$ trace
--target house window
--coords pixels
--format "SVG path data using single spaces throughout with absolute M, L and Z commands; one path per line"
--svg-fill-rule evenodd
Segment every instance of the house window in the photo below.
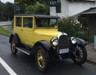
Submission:
M 61 4 L 60 0 L 50 0 L 50 6 L 56 7 L 56 13 L 60 13 L 61 11 Z
M 50 0 L 50 6 L 56 6 L 57 4 L 57 0 Z
M 57 3 L 56 9 L 56 13 L 60 13 L 61 11 L 61 3 L 59 3 L 61 2 Z

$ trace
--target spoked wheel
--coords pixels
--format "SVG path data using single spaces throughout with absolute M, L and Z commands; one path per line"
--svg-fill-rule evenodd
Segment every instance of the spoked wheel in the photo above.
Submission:
M 37 52 L 35 57 L 36 61 L 37 68 L 41 71 L 44 72 L 48 65 L 48 63 L 49 57 L 48 52 L 46 52 L 43 46 L 38 46 L 37 48 Z
M 12 37 L 11 44 L 11 51 L 13 55 L 17 55 L 16 54 L 18 50 L 16 48 L 16 41 L 14 37 Z
M 76 46 L 75 52 L 73 52 L 73 57 L 72 58 L 75 64 L 79 64 L 80 65 L 86 62 L 87 58 L 87 54 L 86 49 L 84 46 Z

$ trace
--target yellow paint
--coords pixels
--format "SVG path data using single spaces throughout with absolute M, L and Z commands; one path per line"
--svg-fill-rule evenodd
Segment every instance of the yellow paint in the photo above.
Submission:
M 56 37 L 59 32 L 56 28 L 49 28 L 39 27 L 41 28 L 37 27 L 39 28 L 36 27 L 35 18 L 34 16 L 30 16 L 34 19 L 32 20 L 33 24 L 33 28 L 24 28 L 23 25 L 23 18 L 26 17 L 31 17 L 29 16 L 22 16 L 22 21 L 21 19 L 22 23 L 21 21 L 22 25 L 21 27 L 17 27 L 16 24 L 16 18 L 17 16 L 15 16 L 14 19 L 14 33 L 17 33 L 22 43 L 27 45 L 32 46 L 38 41 L 43 40 L 48 41 L 46 42 L 50 43 L 50 40 L 55 37 Z M 18 17 L 19 17 L 20 16 L 18 16 Z

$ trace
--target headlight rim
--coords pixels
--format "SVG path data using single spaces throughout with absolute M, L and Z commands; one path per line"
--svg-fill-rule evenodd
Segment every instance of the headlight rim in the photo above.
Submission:
M 51 39 L 50 43 L 52 44 L 52 46 L 56 47 L 58 45 L 58 38 L 56 37 Z M 52 43 L 54 42 L 57 43 L 56 45 Z M 57 40 L 55 41 L 55 40 Z M 56 42 L 57 41 L 57 42 Z
M 75 37 L 71 37 L 71 42 L 72 44 L 76 44 L 77 42 Z

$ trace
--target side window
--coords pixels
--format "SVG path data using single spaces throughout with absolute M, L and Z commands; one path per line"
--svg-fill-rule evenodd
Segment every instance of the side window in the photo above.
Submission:
M 22 21 L 21 17 L 16 17 L 16 26 L 21 27 L 22 23 L 21 25 L 21 19 Z
M 49 25 L 49 21 L 50 23 L 49 19 L 38 18 L 37 17 L 36 22 L 37 27 L 48 27 Z
M 32 17 L 24 17 L 23 20 L 23 27 L 28 28 L 32 28 L 33 24 L 33 20 Z

